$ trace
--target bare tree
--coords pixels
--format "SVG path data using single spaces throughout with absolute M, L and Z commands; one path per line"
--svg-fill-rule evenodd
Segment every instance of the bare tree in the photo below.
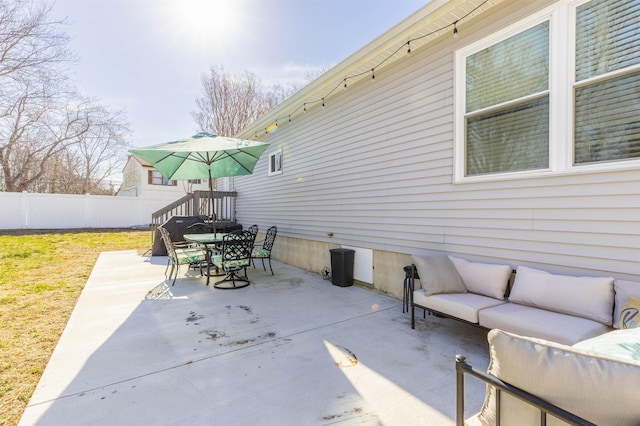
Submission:
M 49 20 L 52 5 L 32 0 L 0 0 L 0 166 L 1 188 L 6 191 L 40 190 L 45 189 L 49 192 L 90 192 L 114 168 L 117 150 L 123 146 L 127 125 L 120 112 L 113 112 L 95 101 L 77 94 L 67 78 L 69 66 L 75 58 L 67 48 L 68 36 L 60 29 L 64 21 Z
M 268 88 L 264 86 L 261 80 L 252 73 L 247 71 L 241 74 L 227 74 L 222 67 L 211 67 L 209 74 L 203 74 L 201 78 L 202 88 L 201 96 L 196 98 L 197 111 L 192 112 L 192 116 L 201 130 L 224 136 L 233 136 L 258 118 L 302 88 L 305 84 L 289 84 L 285 86 L 279 84 L 275 84 Z M 310 82 L 326 71 L 330 67 L 321 67 L 305 73 L 305 82 Z
M 46 72 L 58 71 L 60 65 L 75 59 L 73 54 L 67 49 L 68 35 L 59 28 L 65 21 L 54 21 L 48 20 L 53 4 L 35 2 L 31 0 L 0 0 L 0 76 L 16 80 L 31 80 Z
M 86 101 L 74 102 L 68 98 L 63 100 L 48 92 L 47 87 L 37 87 L 33 89 L 26 84 L 23 92 L 16 100 L 10 113 L 3 117 L 0 129 L 2 144 L 0 148 L 0 162 L 6 191 L 15 192 L 26 190 L 36 181 L 44 175 L 48 160 L 75 143 L 90 130 L 96 113 L 95 107 Z
M 202 93 L 196 100 L 197 111 L 191 113 L 199 128 L 214 134 L 225 136 L 232 136 L 237 133 L 279 103 L 289 94 L 286 89 L 278 85 L 274 85 L 270 90 L 265 89 L 260 79 L 252 73 L 247 71 L 242 74 L 231 75 L 226 73 L 223 68 L 211 67 L 209 73 L 201 76 Z
M 129 132 L 128 125 L 125 120 L 123 112 L 113 112 L 98 104 L 92 107 L 91 122 L 87 132 L 82 134 L 71 144 L 66 145 L 65 149 L 60 152 L 49 157 L 43 175 L 30 190 L 35 190 L 39 192 L 90 194 L 113 194 L 113 189 L 109 188 L 107 180 L 121 165 L 126 159 L 128 145 L 125 140 L 125 135 Z

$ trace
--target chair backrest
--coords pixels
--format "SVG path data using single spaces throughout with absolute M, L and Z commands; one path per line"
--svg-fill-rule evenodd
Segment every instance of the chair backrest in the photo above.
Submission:
M 239 266 L 247 266 L 250 262 L 251 254 L 253 246 L 254 236 L 248 231 L 242 231 L 242 232 L 226 234 L 223 238 L 222 249 L 222 253 L 221 255 L 223 264 L 227 262 L 236 261 L 240 261 Z
M 168 230 L 161 226 L 157 228 L 160 232 L 161 236 L 166 248 L 168 256 L 176 260 L 177 256 L 173 242 L 169 233 Z
M 246 230 L 249 232 L 253 235 L 253 242 L 255 243 L 256 238 L 258 233 L 259 228 L 257 224 L 255 224 L 251 226 Z
M 275 226 L 271 226 L 266 232 L 266 234 L 263 245 L 263 249 L 270 251 L 272 250 L 276 236 L 277 232 L 277 227 Z

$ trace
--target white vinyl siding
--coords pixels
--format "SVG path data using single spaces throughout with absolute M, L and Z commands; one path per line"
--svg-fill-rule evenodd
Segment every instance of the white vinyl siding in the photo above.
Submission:
M 559 272 L 585 271 L 640 280 L 640 171 L 637 167 L 605 170 L 584 169 L 580 172 L 548 174 L 520 179 L 509 179 L 454 183 L 454 52 L 548 6 L 552 2 L 536 0 L 529 2 L 507 2 L 489 17 L 481 16 L 460 27 L 459 36 L 455 39 L 446 36 L 387 67 L 376 70 L 376 80 L 365 79 L 327 99 L 325 109 L 318 107 L 292 117 L 292 123 L 280 126 L 277 133 L 260 138 L 272 145 L 260 159 L 253 175 L 236 178 L 238 220 L 245 225 L 259 223 L 261 230 L 275 224 L 282 236 L 406 254 L 446 252 L 464 257 L 535 266 Z M 281 176 L 272 179 L 267 176 L 269 153 L 281 149 L 287 164 Z M 402 265 L 398 265 L 398 286 L 402 280 Z

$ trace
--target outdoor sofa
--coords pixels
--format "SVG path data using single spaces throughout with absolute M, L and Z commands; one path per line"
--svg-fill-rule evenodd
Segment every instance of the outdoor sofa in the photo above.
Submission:
M 413 256 L 413 265 L 408 267 L 407 294 L 412 315 L 411 326 L 415 328 L 415 310 L 421 309 L 432 314 L 450 317 L 488 330 L 496 328 L 520 335 L 544 339 L 569 345 L 606 333 L 620 327 L 620 312 L 630 296 L 640 297 L 640 283 L 615 279 L 611 277 L 581 277 L 553 274 L 542 270 L 521 266 L 514 270 L 508 265 L 474 262 L 447 255 Z
M 463 355 L 456 356 L 457 392 L 457 424 L 478 425 L 542 425 L 588 424 L 609 425 L 640 425 L 640 405 L 638 399 L 640 388 L 640 283 L 605 277 L 579 277 L 555 274 L 519 265 L 515 271 L 510 266 L 475 262 L 444 255 L 426 257 L 413 256 L 413 265 L 405 267 L 407 288 L 412 312 L 412 328 L 415 327 L 415 308 L 421 308 L 428 313 L 449 317 L 488 330 L 490 364 L 485 374 L 467 364 Z M 464 421 L 464 374 L 469 374 L 487 383 L 487 391 L 481 412 Z M 545 420 L 542 413 L 550 413 Z

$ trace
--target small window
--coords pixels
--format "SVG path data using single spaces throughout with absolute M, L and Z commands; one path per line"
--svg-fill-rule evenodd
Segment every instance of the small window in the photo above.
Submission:
M 281 149 L 269 154 L 269 163 L 268 176 L 277 175 L 282 174 L 282 153 Z
M 188 180 L 188 183 L 191 184 L 201 184 L 202 182 L 202 180 L 200 179 L 192 179 Z
M 159 171 L 155 170 L 148 170 L 148 184 L 152 185 L 169 186 L 176 186 L 178 182 L 174 180 L 170 181 L 165 178 Z

